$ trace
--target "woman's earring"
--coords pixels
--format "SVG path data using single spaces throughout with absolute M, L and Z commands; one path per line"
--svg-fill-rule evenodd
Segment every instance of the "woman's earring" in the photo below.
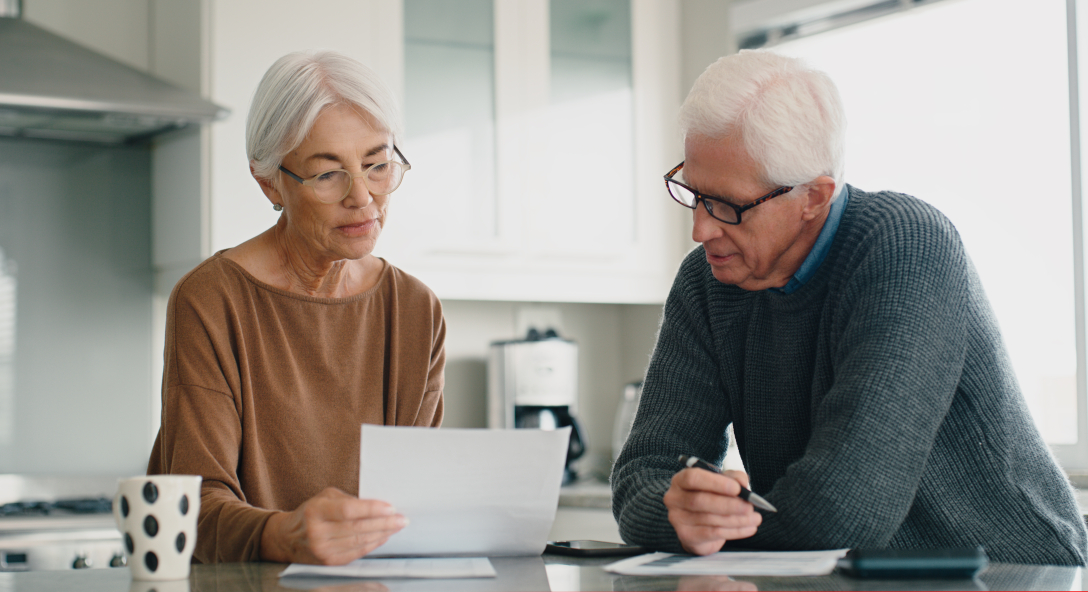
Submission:
M 283 206 L 279 204 L 274 204 L 273 207 L 274 210 L 278 212 L 282 211 L 283 210 Z

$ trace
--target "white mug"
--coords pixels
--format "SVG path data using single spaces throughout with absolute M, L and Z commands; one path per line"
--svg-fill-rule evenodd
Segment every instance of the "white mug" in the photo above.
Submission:
M 151 475 L 118 480 L 118 490 L 113 501 L 113 514 L 122 534 L 128 565 L 134 580 L 177 580 L 189 577 L 191 560 L 196 541 L 196 528 L 200 505 L 200 492 L 202 477 L 187 475 Z

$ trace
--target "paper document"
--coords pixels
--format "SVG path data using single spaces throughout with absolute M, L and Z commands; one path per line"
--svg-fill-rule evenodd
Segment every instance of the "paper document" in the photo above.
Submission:
M 496 573 L 487 557 L 475 558 L 425 558 L 381 559 L 363 558 L 341 566 L 334 566 L 299 564 L 292 564 L 280 574 L 280 577 L 308 576 L 375 578 L 476 578 L 495 577 Z
M 695 556 L 664 553 L 653 553 L 630 558 L 607 565 L 604 569 L 610 572 L 626 575 L 725 575 L 748 576 L 812 576 L 829 574 L 835 567 L 838 559 L 846 554 L 848 549 L 824 551 L 721 552 L 705 556 Z
M 518 429 L 442 429 L 362 425 L 359 496 L 364 499 L 377 499 L 391 503 L 410 523 L 369 556 L 374 557 L 397 556 L 496 556 L 541 555 L 555 516 L 569 441 L 570 427 L 554 430 Z

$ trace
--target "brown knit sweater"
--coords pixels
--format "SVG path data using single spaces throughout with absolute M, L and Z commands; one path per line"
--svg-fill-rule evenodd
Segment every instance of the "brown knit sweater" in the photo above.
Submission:
M 204 477 L 195 559 L 203 563 L 258 560 L 261 532 L 273 511 L 290 511 L 330 485 L 352 494 L 358 491 L 360 424 L 438 426 L 442 418 L 445 326 L 439 300 L 422 282 L 385 262 L 378 283 L 363 294 L 337 299 L 308 297 L 278 289 L 259 281 L 220 252 L 196 267 L 176 285 L 168 303 L 161 427 L 149 459 L 148 474 L 196 474 Z

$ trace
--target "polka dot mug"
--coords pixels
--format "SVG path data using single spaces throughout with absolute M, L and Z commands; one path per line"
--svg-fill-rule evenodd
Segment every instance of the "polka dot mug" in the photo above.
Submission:
M 201 476 L 185 475 L 152 475 L 119 480 L 117 493 L 113 501 L 113 513 L 122 537 L 128 564 L 134 580 L 175 580 L 189 577 L 191 559 L 196 540 L 196 526 L 200 503 Z

